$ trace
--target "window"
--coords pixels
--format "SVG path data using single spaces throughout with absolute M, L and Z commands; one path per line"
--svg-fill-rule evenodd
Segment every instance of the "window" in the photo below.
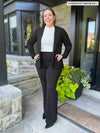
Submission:
M 10 45 L 11 53 L 13 53 L 17 54 L 18 52 L 18 48 L 17 35 L 17 19 L 15 14 L 14 16 L 10 16 L 9 18 L 9 22 L 10 26 L 9 24 L 10 28 Z
M 5 32 L 5 39 L 6 51 L 8 54 L 10 52 L 9 41 L 8 26 L 8 18 L 6 16 L 4 20 Z
M 24 32 L 24 54 L 25 54 L 29 53 L 26 45 L 27 45 L 27 41 L 28 41 L 33 31 L 33 27 L 34 23 L 33 25 L 34 21 L 34 14 L 32 13 L 23 13 L 24 29 L 23 28 Z
M 85 50 L 86 53 L 93 53 L 94 49 L 95 41 L 95 21 L 93 19 L 89 18 L 87 20 L 86 35 L 86 39 Z

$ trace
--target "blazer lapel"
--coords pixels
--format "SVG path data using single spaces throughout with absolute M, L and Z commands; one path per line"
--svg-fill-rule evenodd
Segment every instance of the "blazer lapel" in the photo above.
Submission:
M 45 26 L 43 26 L 39 32 L 39 45 L 40 43 L 39 48 L 39 53 L 41 50 L 41 40 Z
M 57 45 L 59 34 L 58 28 L 55 26 L 55 30 L 54 37 L 54 41 L 53 52 L 55 51 Z

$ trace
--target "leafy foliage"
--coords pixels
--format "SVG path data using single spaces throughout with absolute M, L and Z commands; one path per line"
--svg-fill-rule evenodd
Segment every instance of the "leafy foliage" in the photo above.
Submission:
M 56 89 L 58 93 L 58 99 L 62 102 L 66 101 L 69 97 L 70 98 L 75 99 L 75 93 L 77 89 L 78 88 L 80 83 L 82 83 L 83 87 L 88 89 L 90 88 L 90 84 L 88 83 L 89 79 L 89 76 L 86 71 L 81 69 L 68 66 L 64 66 L 64 67 L 58 80 Z
M 6 64 L 6 65 L 8 69 L 9 64 L 8 61 Z
M 7 69 L 9 67 L 9 63 L 7 61 L 6 63 Z M 7 71 L 8 73 L 8 70 Z

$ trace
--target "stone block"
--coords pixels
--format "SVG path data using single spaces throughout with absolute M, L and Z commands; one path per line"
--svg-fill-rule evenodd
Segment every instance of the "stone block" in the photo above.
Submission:
M 22 112 L 21 111 L 14 114 L 12 114 L 8 116 L 3 119 L 2 120 L 3 126 L 3 130 L 5 130 L 15 124 L 19 123 L 22 119 Z
M 22 97 L 19 97 L 15 99 L 12 101 L 12 113 L 14 113 L 22 110 Z
M 6 116 L 11 114 L 12 112 L 12 106 L 7 106 L 9 107 L 2 108 L 0 111 L 0 119 Z
M 0 102 L 4 103 L 5 102 L 11 101 L 11 100 L 16 98 L 17 97 L 21 97 L 22 95 L 22 94 L 21 90 L 11 85 L 4 85 L 6 86 L 1 86 L 0 89 L 0 96 L 2 100 Z
M 3 102 L 3 107 L 10 106 L 12 105 L 12 101 L 5 101 L 7 102 Z
M 2 125 L 2 121 L 0 119 L 0 131 L 1 133 L 3 129 Z
M 0 111 L 3 107 L 3 104 L 1 102 L 0 105 Z
M 11 85 L 4 85 L 6 86 L 1 86 L 0 89 L 0 132 L 4 131 L 5 130 L 9 127 L 21 121 L 22 119 L 22 94 L 21 90 Z

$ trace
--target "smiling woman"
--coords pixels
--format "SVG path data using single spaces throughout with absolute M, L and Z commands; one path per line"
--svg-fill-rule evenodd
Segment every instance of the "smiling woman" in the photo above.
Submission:
M 45 9 L 42 17 L 43 22 L 42 23 L 43 25 L 42 26 L 46 25 L 50 27 L 51 24 L 51 26 L 55 25 L 56 21 L 56 17 L 55 13 L 51 8 L 47 8 L 46 12 Z M 48 21 L 50 22 L 45 22 Z
M 45 24 L 49 27 L 52 27 L 54 24 L 55 18 L 55 14 L 53 14 L 50 10 L 46 10 L 44 13 L 44 20 Z
M 49 127 L 53 126 L 57 119 L 57 105 L 58 95 L 56 89 L 56 84 L 63 67 L 63 58 L 67 58 L 68 55 L 71 49 L 72 45 L 69 38 L 67 33 L 64 29 L 57 26 L 55 26 L 55 24 L 56 16 L 54 12 L 51 8 L 47 8 L 43 13 L 43 26 L 37 29 L 36 30 L 33 34 L 28 41 L 27 46 L 29 50 L 29 52 L 32 58 L 36 60 L 36 65 L 37 71 L 39 75 L 42 86 L 43 92 L 43 109 L 44 107 L 43 119 L 46 119 L 46 124 L 45 128 L 49 128 Z M 37 41 L 37 49 L 38 53 L 36 55 L 33 50 L 33 46 L 36 41 Z M 61 54 L 62 49 L 62 45 L 64 42 L 65 50 L 63 54 Z

